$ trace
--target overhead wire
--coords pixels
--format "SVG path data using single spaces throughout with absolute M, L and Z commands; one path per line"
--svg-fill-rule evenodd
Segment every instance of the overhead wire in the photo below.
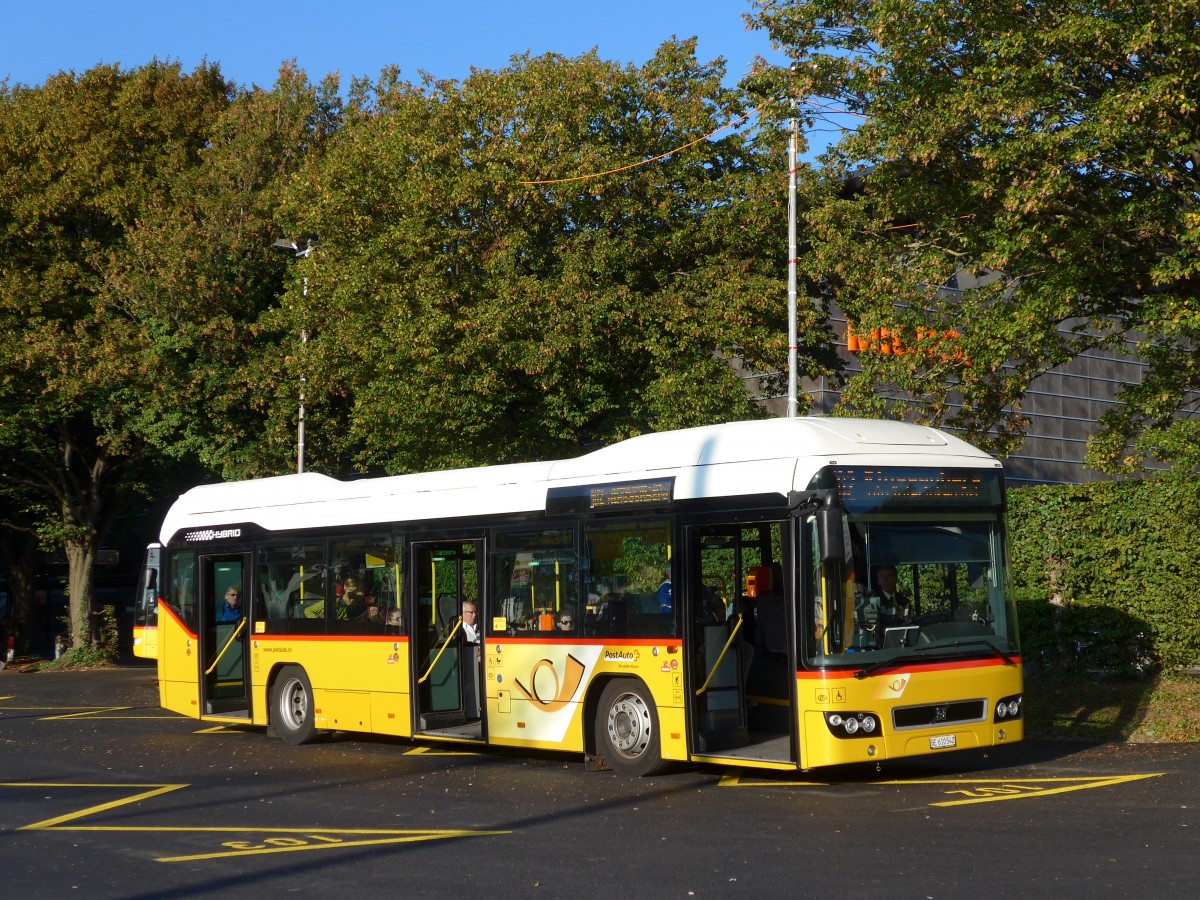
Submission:
M 581 175 L 555 179 L 521 180 L 515 183 L 522 186 L 544 186 L 579 182 L 621 173 L 656 163 L 706 141 L 727 130 L 737 127 L 763 108 L 765 102 L 707 134 L 653 157 L 603 171 Z M 805 106 L 814 106 L 821 112 L 836 111 L 832 108 L 809 101 Z M 867 118 L 859 114 L 844 112 L 842 114 Z
M 525 180 L 517 181 L 518 185 L 534 186 L 562 184 L 583 181 L 628 171 L 660 161 L 706 141 L 726 130 L 736 127 L 761 108 L 756 107 L 734 120 L 721 126 L 713 131 L 694 140 L 653 157 L 633 163 L 599 172 L 557 179 Z

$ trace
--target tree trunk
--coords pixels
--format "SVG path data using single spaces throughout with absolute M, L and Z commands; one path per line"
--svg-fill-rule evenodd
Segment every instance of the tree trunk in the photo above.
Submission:
M 65 541 L 65 549 L 68 565 L 68 590 L 71 627 L 71 649 L 92 646 L 96 637 L 96 626 L 93 605 L 93 585 L 94 563 L 97 546 L 96 534 L 90 530 L 78 529 Z

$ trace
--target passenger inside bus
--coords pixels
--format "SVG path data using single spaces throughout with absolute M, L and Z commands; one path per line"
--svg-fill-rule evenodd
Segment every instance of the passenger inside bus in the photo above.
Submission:
M 465 601 L 462 606 L 462 629 L 465 642 L 471 644 L 478 645 L 479 641 L 478 635 L 477 616 L 477 611 L 475 603 L 471 601 Z
M 575 630 L 575 616 L 571 609 L 565 607 L 559 611 L 555 631 L 559 633 L 568 634 L 574 634 Z
M 373 598 L 361 589 L 359 579 L 352 575 L 346 577 L 344 583 L 335 589 L 338 595 L 338 600 L 335 609 L 335 618 L 345 621 L 355 620 L 367 616 L 370 609 L 374 607 Z
M 240 602 L 240 588 L 231 585 L 225 592 L 224 601 L 217 609 L 215 621 L 222 623 L 239 621 L 242 617 Z

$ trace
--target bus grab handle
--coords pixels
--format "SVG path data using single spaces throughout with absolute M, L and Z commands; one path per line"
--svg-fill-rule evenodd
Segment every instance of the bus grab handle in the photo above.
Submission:
M 447 648 L 456 634 L 461 630 L 462 624 L 461 616 L 456 619 L 454 627 L 439 650 L 437 654 L 426 671 L 418 680 L 418 684 L 423 684 L 429 677 Z
M 210 675 L 214 670 L 223 656 L 245 628 L 247 619 L 244 617 L 239 620 L 238 627 L 235 629 L 210 666 L 205 672 L 205 676 Z

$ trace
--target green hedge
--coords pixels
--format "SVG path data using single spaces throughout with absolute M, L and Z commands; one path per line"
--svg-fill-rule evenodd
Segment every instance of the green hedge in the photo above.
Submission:
M 1200 479 L 1171 476 L 1147 480 L 1012 489 L 1009 493 L 1010 558 L 1024 654 L 1032 670 L 1135 672 L 1161 667 L 1170 669 L 1200 664 Z

